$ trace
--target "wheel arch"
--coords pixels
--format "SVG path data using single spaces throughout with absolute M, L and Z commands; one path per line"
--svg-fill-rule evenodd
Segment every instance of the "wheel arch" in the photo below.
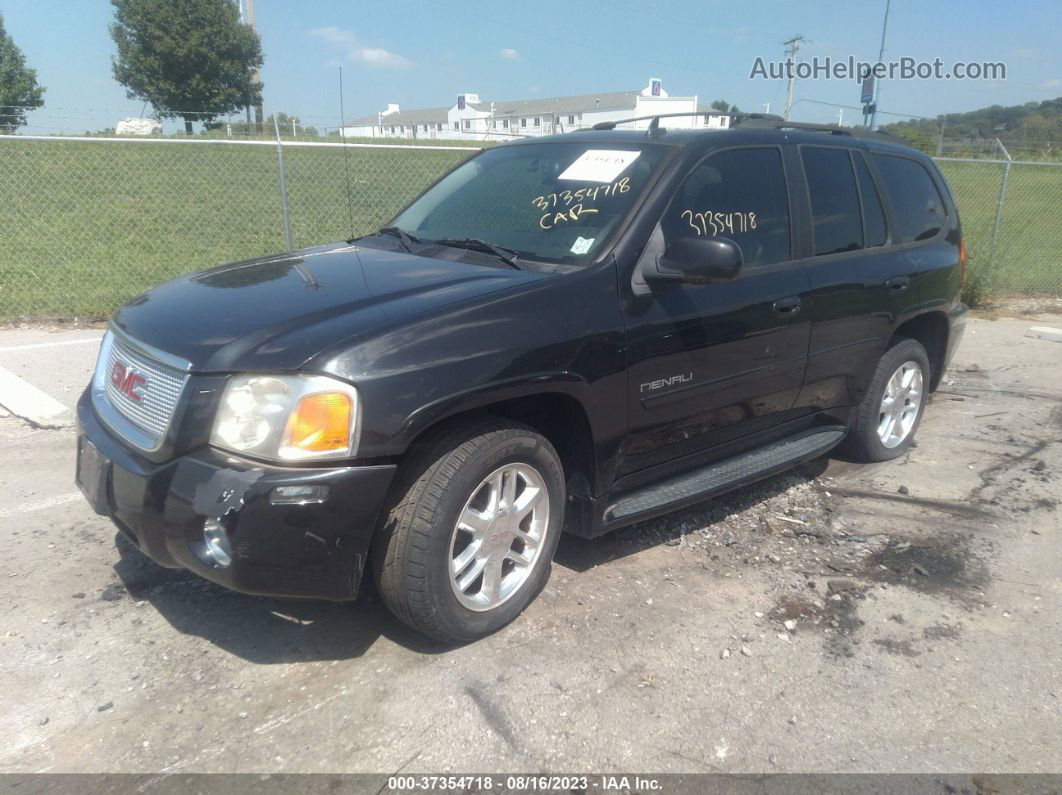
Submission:
M 481 395 L 474 399 L 420 411 L 407 424 L 403 434 L 405 455 L 428 444 L 457 425 L 471 423 L 478 419 L 508 419 L 531 427 L 549 440 L 560 457 L 569 494 L 589 498 L 592 493 L 595 474 L 594 434 L 590 415 L 584 403 L 577 395 L 582 382 L 576 379 L 551 383 L 545 390 L 540 384 L 537 391 L 528 387 L 502 390 L 492 395 Z
M 900 324 L 895 330 L 889 344 L 890 348 L 898 336 L 913 339 L 923 345 L 929 356 L 931 368 L 929 391 L 935 391 L 940 385 L 943 375 L 948 346 L 948 340 L 950 331 L 947 316 L 943 312 L 931 311 L 916 316 Z

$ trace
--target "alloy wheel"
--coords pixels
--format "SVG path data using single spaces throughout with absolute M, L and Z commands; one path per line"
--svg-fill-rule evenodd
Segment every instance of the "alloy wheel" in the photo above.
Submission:
M 455 524 L 450 541 L 448 567 L 450 584 L 460 604 L 475 611 L 487 611 L 498 607 L 514 596 L 527 581 L 542 550 L 549 523 L 550 502 L 544 479 L 534 467 L 524 463 L 511 463 L 500 467 L 485 477 L 470 495 Z
M 910 434 L 918 416 L 923 397 L 923 376 L 921 366 L 916 361 L 907 361 L 900 365 L 886 384 L 879 412 L 878 437 L 885 448 L 894 448 L 901 444 Z

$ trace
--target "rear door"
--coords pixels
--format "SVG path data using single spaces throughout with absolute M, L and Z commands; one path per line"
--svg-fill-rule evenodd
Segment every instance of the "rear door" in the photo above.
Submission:
M 886 198 L 865 150 L 858 146 L 801 145 L 798 149 L 808 196 L 810 256 L 803 262 L 811 285 L 810 315 L 811 325 L 807 375 L 796 405 L 815 410 L 852 405 L 859 403 L 898 317 L 918 309 L 918 278 L 923 269 L 906 248 L 898 245 L 888 219 Z
M 744 260 L 740 275 L 730 281 L 701 284 L 652 282 L 652 295 L 624 307 L 629 347 L 629 434 L 623 446 L 619 476 L 665 463 L 700 462 L 708 449 L 788 420 L 803 379 L 809 334 L 809 317 L 803 306 L 808 294 L 808 281 L 793 256 L 793 210 L 787 185 L 782 146 L 748 146 L 713 151 L 691 169 L 670 201 L 643 256 L 657 256 L 680 237 L 729 237 L 741 246 Z

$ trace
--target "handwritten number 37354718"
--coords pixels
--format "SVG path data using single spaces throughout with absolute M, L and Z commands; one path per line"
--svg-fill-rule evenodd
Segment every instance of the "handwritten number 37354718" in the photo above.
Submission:
M 713 236 L 748 232 L 757 228 L 756 212 L 714 212 L 709 210 L 702 212 L 695 212 L 688 209 L 681 212 L 680 217 L 686 220 L 692 230 L 699 236 Z

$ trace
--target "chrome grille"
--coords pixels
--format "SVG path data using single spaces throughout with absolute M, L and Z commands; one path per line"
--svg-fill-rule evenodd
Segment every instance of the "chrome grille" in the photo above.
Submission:
M 106 367 L 101 375 L 107 400 L 124 419 L 151 437 L 154 444 L 161 442 L 168 429 L 187 378 L 187 372 L 163 363 L 134 347 L 115 335 L 106 354 Z M 141 376 L 145 380 L 134 390 L 140 399 L 133 398 L 121 389 L 114 376 L 116 364 Z

